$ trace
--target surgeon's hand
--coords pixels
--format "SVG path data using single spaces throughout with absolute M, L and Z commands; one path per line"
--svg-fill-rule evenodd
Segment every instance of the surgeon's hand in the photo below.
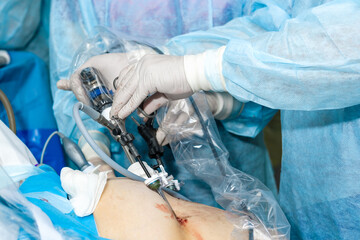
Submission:
M 190 108 L 186 105 L 182 106 L 180 101 L 172 101 L 167 106 L 168 110 L 162 121 L 159 125 L 156 135 L 157 140 L 162 146 L 169 144 L 173 139 L 174 131 L 178 139 L 180 135 L 181 137 L 187 137 L 193 134 L 197 134 L 199 135 L 202 131 L 201 125 L 198 120 L 192 120 L 192 118 L 195 118 L 194 114 L 194 110 L 192 107 Z M 223 120 L 238 117 L 241 113 L 244 107 L 244 103 L 238 101 L 234 98 L 228 93 L 222 92 L 204 92 L 204 94 L 210 110 L 213 116 L 217 120 Z M 175 132 L 180 130 L 173 126 L 185 126 L 184 129 L 187 129 L 186 133 L 181 129 L 181 135 Z M 143 111 L 147 112 L 149 111 L 146 106 Z
M 159 126 L 156 133 L 156 138 L 159 144 L 163 145 L 163 146 L 175 141 L 175 142 L 189 137 L 193 135 L 197 135 L 202 136 L 203 132 L 197 115 L 194 114 L 194 110 L 193 106 L 188 103 L 188 100 L 182 99 L 181 100 L 171 101 L 167 104 L 167 108 L 166 112 L 161 112 L 165 115 L 159 115 L 161 122 L 159 122 Z
M 93 67 L 97 69 L 102 75 L 104 82 L 106 86 L 114 91 L 113 83 L 114 79 L 118 76 L 120 71 L 129 64 L 127 55 L 124 53 L 110 53 L 96 56 L 91 58 L 84 64 L 75 71 L 71 76 L 69 80 L 62 79 L 57 82 L 57 88 L 64 90 L 71 90 L 79 101 L 84 103 L 90 106 L 90 102 L 86 93 L 82 85 L 80 77 L 80 72 L 85 68 L 89 67 Z
M 114 97 L 113 106 L 111 110 L 111 115 L 117 115 L 119 118 L 124 119 L 129 115 L 150 95 L 153 95 L 147 99 L 144 105 L 147 113 L 151 113 L 170 100 L 174 100 L 186 98 L 193 94 L 193 91 L 186 78 L 184 67 L 184 61 L 182 56 L 175 56 L 150 54 L 144 56 L 140 61 L 135 64 L 130 65 L 121 71 L 116 85 L 117 89 Z

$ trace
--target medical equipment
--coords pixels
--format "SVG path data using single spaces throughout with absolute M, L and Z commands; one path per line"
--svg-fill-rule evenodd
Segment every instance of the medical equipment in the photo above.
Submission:
M 221 140 L 211 113 L 203 94 L 196 94 L 192 99 L 177 101 L 162 109 L 156 114 L 157 121 L 169 137 L 170 145 L 173 155 L 165 155 L 164 161 L 166 168 L 171 169 L 185 184 L 182 190 L 193 201 L 212 203 L 212 198 L 216 199 L 216 206 L 224 209 L 232 213 L 227 217 L 234 225 L 233 235 L 236 236 L 244 231 L 248 232 L 251 239 L 271 239 L 285 239 L 289 237 L 290 227 L 283 213 L 271 192 L 259 180 L 232 167 L 228 153 Z M 137 44 L 109 34 L 109 32 L 105 32 L 89 40 L 77 51 L 73 61 L 73 67 L 70 71 L 76 73 L 70 77 L 80 79 L 80 71 L 87 67 L 94 67 L 101 71 L 101 75 L 104 79 L 104 85 L 114 90 L 117 84 L 113 87 L 112 79 L 113 72 L 103 72 L 107 67 L 92 61 L 100 54 L 120 52 L 127 54 L 128 59 L 133 59 L 135 55 L 144 50 L 144 45 Z M 79 102 L 74 104 L 72 120 L 76 122 L 78 127 L 74 132 L 81 132 L 83 137 L 98 155 L 111 167 L 123 175 L 131 179 L 144 182 L 146 174 L 142 171 L 142 176 L 137 175 L 123 168 L 127 163 L 124 151 L 120 151 L 122 158 L 116 158 L 117 150 L 112 143 L 112 153 L 118 162 L 113 161 L 97 144 L 97 136 L 93 139 L 91 129 L 99 129 L 99 126 L 94 126 L 95 122 L 85 116 L 80 117 L 80 109 L 96 121 L 105 117 L 90 107 Z M 244 162 L 253 161 L 251 156 L 249 161 L 248 150 L 243 153 L 242 142 L 236 141 L 232 143 L 242 154 L 235 155 Z M 136 135 L 134 143 L 139 150 L 146 149 L 146 143 Z M 176 116 L 186 114 L 188 120 L 181 125 L 171 120 Z M 127 130 L 133 134 L 137 133 L 137 126 L 128 118 L 127 123 Z M 175 197 L 185 198 L 183 196 L 167 188 L 161 188 Z M 139 151 L 144 158 L 148 155 L 148 151 Z M 133 112 L 132 116 L 138 121 L 138 117 Z M 136 162 L 138 168 L 142 170 L 139 162 Z M 246 221 L 245 225 L 241 224 L 242 219 Z M 119 70 L 125 66 L 119 64 Z M 157 187 L 155 181 L 152 186 Z M 153 170 L 149 166 L 149 171 Z M 207 193 L 211 191 L 211 195 Z
M 82 81 L 82 85 L 86 90 L 86 92 L 95 110 L 102 113 L 106 109 L 110 109 L 112 104 L 112 94 L 104 84 L 102 80 L 101 74 L 98 70 L 94 68 L 89 67 L 84 69 L 80 72 L 80 77 Z M 106 117 L 108 121 L 109 120 L 109 116 L 105 116 Z
M 83 69 L 80 73 L 80 79 L 94 109 L 88 108 L 84 108 L 90 110 L 85 112 L 96 121 L 109 129 L 110 132 L 116 141 L 120 143 L 128 159 L 132 165 L 138 163 L 139 163 L 147 178 L 144 182 L 147 187 L 159 193 L 159 194 L 165 201 L 174 215 L 176 218 L 176 216 L 165 196 L 161 189 L 168 188 L 176 191 L 180 190 L 180 186 L 179 182 L 166 172 L 161 160 L 163 150 L 157 141 L 155 135 L 156 131 L 153 126 L 153 118 L 150 117 L 145 124 L 141 124 L 135 120 L 140 134 L 144 139 L 146 141 L 149 148 L 149 156 L 156 159 L 157 163 L 158 164 L 153 167 L 155 171 L 150 172 L 145 165 L 139 153 L 133 143 L 134 139 L 134 135 L 127 132 L 125 125 L 125 120 L 114 117 L 111 120 L 109 114 L 112 103 L 112 93 L 105 85 L 100 72 L 97 69 L 90 67 Z
M 63 134 L 57 131 L 54 131 L 48 138 L 44 145 L 42 152 L 40 161 L 40 165 L 44 164 L 43 163 L 44 155 L 47 147 L 52 137 L 57 134 L 60 138 L 61 139 L 64 151 L 66 154 L 70 159 L 80 170 L 86 172 L 94 170 L 94 166 L 89 163 L 86 159 L 83 153 L 77 144 L 76 144 L 70 139 Z

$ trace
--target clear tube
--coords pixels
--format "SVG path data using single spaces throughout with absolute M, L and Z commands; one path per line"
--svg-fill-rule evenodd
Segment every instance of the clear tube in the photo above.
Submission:
M 100 149 L 87 131 L 83 123 L 82 122 L 79 112 L 80 109 L 81 111 L 84 105 L 81 103 L 76 103 L 73 108 L 73 116 L 76 123 L 79 129 L 83 135 L 86 140 L 93 149 L 100 157 L 102 159 L 110 166 L 121 174 L 131 179 L 138 181 L 142 181 L 146 180 L 128 171 L 124 168 L 122 167 L 114 161 L 105 153 Z

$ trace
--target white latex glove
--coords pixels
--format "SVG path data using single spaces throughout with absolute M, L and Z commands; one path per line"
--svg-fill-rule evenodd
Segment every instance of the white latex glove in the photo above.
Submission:
M 205 94 L 208 104 L 213 115 L 216 120 L 224 120 L 226 119 L 238 117 L 241 113 L 243 109 L 245 103 L 239 101 L 233 97 L 233 96 L 226 92 L 206 92 Z
M 62 79 L 57 82 L 57 88 L 64 90 L 71 90 L 79 101 L 84 103 L 90 106 L 90 102 L 86 93 L 82 85 L 80 77 L 80 72 L 85 68 L 89 67 L 93 67 L 97 69 L 101 74 L 103 78 L 105 86 L 110 89 L 115 90 L 113 86 L 113 80 L 117 77 L 119 73 L 124 67 L 128 66 L 128 58 L 126 53 L 111 53 L 107 54 L 99 55 L 91 58 L 74 72 L 71 76 L 69 80 Z
M 157 109 L 169 100 L 175 100 L 189 97 L 194 93 L 187 80 L 184 68 L 184 61 L 182 56 L 175 56 L 150 54 L 144 56 L 140 61 L 135 64 L 130 65 L 121 71 L 118 80 L 119 84 L 116 92 L 114 98 L 113 106 L 111 110 L 111 115 L 118 115 L 119 118 L 124 119 L 129 115 L 150 95 L 153 95 L 147 99 L 144 105 L 147 109 L 146 113 L 150 113 Z
M 190 106 L 184 98 L 180 100 L 172 101 L 168 102 L 167 111 L 161 122 L 159 123 L 159 127 L 156 133 L 156 137 L 159 143 L 163 146 L 171 142 L 180 140 L 191 136 L 195 134 L 201 136 L 203 133 L 200 123 L 197 117 L 194 113 L 194 109 L 191 105 Z
M 175 110 L 177 112 L 173 112 L 175 108 L 179 108 L 179 104 L 175 101 L 169 103 L 168 107 L 169 109 L 158 129 L 156 133 L 156 137 L 158 142 L 163 146 L 167 144 L 173 140 L 171 135 L 171 131 L 173 131 L 175 125 L 182 126 L 188 126 L 194 113 L 194 109 L 190 108 L 185 111 Z M 229 93 L 221 92 L 223 93 L 213 92 L 205 92 L 205 96 L 208 103 L 210 109 L 215 119 L 220 120 L 224 120 L 228 118 L 240 116 L 244 103 L 242 103 L 233 98 Z M 191 130 L 186 134 L 182 134 L 183 137 L 187 137 L 193 134 L 199 134 L 201 131 L 201 126 L 198 121 L 192 121 L 193 123 L 189 129 Z M 144 110 L 147 112 L 147 108 L 145 106 Z

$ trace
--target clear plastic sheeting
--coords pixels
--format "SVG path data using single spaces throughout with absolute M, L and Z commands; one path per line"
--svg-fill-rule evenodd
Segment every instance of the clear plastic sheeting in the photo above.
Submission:
M 49 218 L 38 208 L 26 200 L 18 191 L 16 186 L 0 165 L 0 234 L 2 239 L 63 239 L 53 226 Z
M 92 31 L 97 32 L 92 37 L 85 40 L 77 50 L 72 61 L 71 67 L 68 75 L 68 79 L 70 79 L 71 74 L 88 60 L 92 57 L 103 54 L 112 53 L 126 53 L 129 63 L 134 63 L 147 53 L 161 53 L 159 49 L 157 49 L 145 41 L 139 42 L 131 39 L 130 37 L 123 34 L 118 34 L 114 33 L 105 27 L 98 26 Z
M 0 239 L 14 240 L 19 239 L 50 239 L 54 240 L 67 239 L 89 239 L 90 236 L 77 231 L 77 224 L 74 225 L 74 229 L 70 228 L 63 228 L 58 225 L 52 223 L 53 218 L 50 219 L 40 208 L 29 201 L 19 191 L 15 184 L 7 174 L 4 169 L 0 165 Z M 96 237 L 91 235 L 91 239 L 97 239 Z
M 113 33 L 108 28 L 97 26 L 92 30 L 96 33 L 82 43 L 78 49 L 72 52 L 73 56 L 71 63 L 67 68 L 66 75 L 63 76 L 64 79 L 69 79 L 72 74 L 91 58 L 97 56 L 110 53 L 126 53 L 130 63 L 137 60 L 146 53 L 151 53 L 158 52 L 145 44 L 140 44 L 131 40 L 127 40 L 127 37 L 123 35 L 119 36 Z M 77 101 L 74 95 L 71 91 L 65 91 L 57 89 L 54 98 L 54 105 L 53 107 L 55 116 L 57 120 L 59 131 L 63 132 L 66 136 L 69 136 L 72 140 L 77 141 L 81 135 L 76 127 L 75 122 L 72 117 L 72 107 Z M 92 120 L 84 117 L 83 121 L 88 130 L 99 130 L 105 133 L 108 132 L 104 128 L 100 129 L 100 125 Z M 102 72 L 101 73 L 105 80 L 105 85 L 111 90 L 114 85 L 106 83 L 114 81 L 113 80 L 116 76 L 111 78 Z M 119 147 L 112 147 L 111 150 L 113 154 L 119 151 Z M 118 71 L 120 72 L 122 66 L 117 66 L 119 67 Z
M 177 164 L 183 166 L 192 174 L 206 182 L 211 188 L 216 200 L 224 209 L 228 211 L 228 218 L 234 225 L 233 238 L 241 233 L 248 232 L 250 239 L 290 239 L 290 226 L 283 212 L 274 197 L 271 191 L 255 178 L 240 171 L 230 166 L 228 159 L 228 153 L 221 141 L 215 122 L 212 116 L 204 95 L 199 93 L 188 99 L 176 101 L 169 103 L 167 107 L 161 109 L 158 113 L 158 121 L 163 129 L 167 133 L 174 156 Z M 183 125 L 178 125 L 174 120 L 179 116 L 187 116 L 187 120 L 183 121 Z

